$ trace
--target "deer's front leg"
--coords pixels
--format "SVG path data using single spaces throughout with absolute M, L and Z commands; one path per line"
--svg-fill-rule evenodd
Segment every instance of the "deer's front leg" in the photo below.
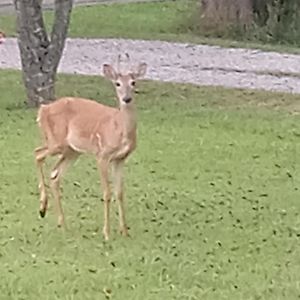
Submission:
M 119 221 L 120 231 L 122 235 L 127 236 L 128 236 L 128 229 L 126 223 L 125 215 L 124 202 L 124 196 L 123 175 L 123 170 L 124 162 L 123 160 L 113 161 L 113 175 L 115 192 L 115 196 L 118 203 Z
M 99 158 L 98 163 L 100 171 L 101 181 L 103 191 L 104 209 L 104 222 L 103 233 L 105 240 L 109 240 L 110 228 L 110 212 L 111 192 L 109 182 L 109 161 L 105 159 Z

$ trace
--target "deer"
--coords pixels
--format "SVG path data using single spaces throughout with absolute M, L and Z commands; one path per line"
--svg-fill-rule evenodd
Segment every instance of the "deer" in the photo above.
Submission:
M 0 44 L 2 44 L 4 42 L 6 35 L 4 32 L 0 31 Z
M 104 216 L 103 235 L 105 240 L 109 240 L 110 232 L 110 204 L 112 195 L 109 178 L 111 172 L 115 198 L 118 206 L 120 233 L 124 236 L 128 236 L 128 228 L 126 223 L 124 205 L 124 181 L 123 177 L 124 162 L 135 149 L 137 140 L 137 115 L 135 102 L 133 98 L 135 90 L 136 81 L 145 75 L 147 67 L 147 63 L 140 63 L 133 69 L 120 72 L 120 56 L 119 54 L 117 68 L 115 68 L 110 64 L 103 64 L 103 71 L 104 77 L 113 83 L 118 101 L 118 107 L 113 107 L 102 104 L 90 99 L 71 97 L 64 97 L 40 106 L 37 115 L 37 121 L 41 134 L 43 145 L 34 150 L 36 164 L 38 172 L 40 199 L 39 213 L 41 218 L 45 217 L 48 206 L 48 199 L 43 166 L 47 157 L 52 156 L 59 157 L 50 174 L 50 186 L 58 214 L 57 227 L 65 227 L 65 220 L 61 202 L 60 183 L 66 168 L 82 154 L 92 154 L 96 159 L 99 171 L 102 188 L 104 207 Z M 128 61 L 130 55 L 126 54 Z

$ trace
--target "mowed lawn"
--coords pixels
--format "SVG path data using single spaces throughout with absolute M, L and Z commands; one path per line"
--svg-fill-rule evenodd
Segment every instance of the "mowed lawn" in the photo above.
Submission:
M 300 175 L 299 149 L 300 143 L 300 124 L 298 116 L 290 113 L 298 110 L 300 97 L 281 94 L 145 82 L 140 83 L 137 98 L 139 113 L 139 133 L 138 148 L 126 164 L 126 206 L 131 238 L 121 237 L 117 231 L 117 213 L 115 202 L 112 206 L 112 233 L 110 242 L 104 242 L 101 233 L 103 223 L 101 195 L 97 169 L 92 157 L 82 157 L 66 174 L 63 186 L 63 203 L 68 229 L 64 231 L 56 227 L 56 215 L 50 198 L 51 207 L 45 219 L 38 219 L 38 191 L 33 150 L 39 143 L 39 134 L 35 124 L 36 111 L 23 108 L 24 94 L 20 74 L 13 71 L 0 71 L 0 91 L 0 192 L 0 264 L 1 268 L 0 287 L 1 299 L 142 299 L 146 300 L 173 299 L 273 299 L 298 299 L 300 295 L 300 258 L 299 248 L 300 236 L 299 197 Z M 115 106 L 113 87 L 98 77 L 59 76 L 58 94 L 88 97 Z

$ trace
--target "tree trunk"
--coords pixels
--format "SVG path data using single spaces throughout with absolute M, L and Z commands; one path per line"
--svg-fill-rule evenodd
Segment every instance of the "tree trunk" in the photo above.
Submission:
M 213 27 L 220 27 L 224 30 L 227 25 L 238 25 L 247 26 L 251 24 L 253 20 L 253 15 L 251 3 L 251 0 L 201 0 L 202 18 L 207 25 Z
M 43 103 L 51 101 L 55 99 L 55 91 L 54 86 L 57 69 L 63 50 L 67 33 L 73 0 L 55 0 L 55 14 L 54 23 L 51 34 L 50 39 L 47 34 L 44 22 L 41 4 L 41 0 L 14 0 L 17 16 L 18 41 L 22 65 L 23 78 L 27 94 L 27 102 L 29 106 L 36 107 Z

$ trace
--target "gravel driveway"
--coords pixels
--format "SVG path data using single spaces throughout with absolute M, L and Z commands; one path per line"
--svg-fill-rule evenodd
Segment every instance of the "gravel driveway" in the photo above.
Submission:
M 238 88 L 261 89 L 272 91 L 281 91 L 300 94 L 300 55 L 282 54 L 257 50 L 223 48 L 215 46 L 195 45 L 157 41 L 128 40 L 118 39 L 68 39 L 66 45 L 59 69 L 63 73 L 96 75 L 101 73 L 101 65 L 106 62 L 114 62 L 118 53 L 128 52 L 134 60 L 147 62 L 149 66 L 148 79 L 175 82 L 183 82 L 204 85 L 221 86 Z M 20 69 L 20 61 L 16 39 L 8 38 L 0 47 L 0 68 L 4 69 L 9 68 Z

